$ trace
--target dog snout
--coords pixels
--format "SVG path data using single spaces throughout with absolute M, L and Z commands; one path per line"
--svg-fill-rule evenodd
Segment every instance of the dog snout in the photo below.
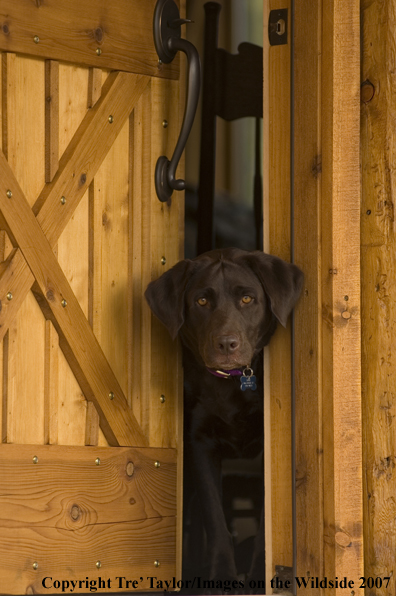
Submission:
M 224 335 L 222 336 L 217 336 L 214 341 L 215 341 L 215 348 L 219 353 L 224 355 L 228 355 L 232 354 L 238 350 L 240 346 L 239 338 L 235 335 Z

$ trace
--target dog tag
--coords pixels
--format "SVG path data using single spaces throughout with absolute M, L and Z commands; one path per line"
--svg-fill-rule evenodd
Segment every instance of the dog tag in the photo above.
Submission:
M 247 389 L 256 390 L 257 386 L 256 383 L 256 377 L 257 376 L 253 375 L 253 371 L 251 368 L 248 368 L 244 369 L 243 374 L 240 378 L 240 388 L 243 392 Z

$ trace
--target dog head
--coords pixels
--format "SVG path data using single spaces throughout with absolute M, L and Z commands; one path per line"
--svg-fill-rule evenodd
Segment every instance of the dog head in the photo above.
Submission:
M 174 339 L 179 333 L 183 343 L 192 351 L 196 358 L 209 368 L 227 370 L 249 365 L 254 355 L 266 345 L 275 330 L 277 320 L 285 327 L 289 315 L 301 292 L 304 274 L 297 267 L 278 258 L 259 251 L 249 252 L 237 249 L 212 250 L 192 260 L 182 260 L 159 278 L 148 285 L 145 296 L 152 311 L 167 328 Z

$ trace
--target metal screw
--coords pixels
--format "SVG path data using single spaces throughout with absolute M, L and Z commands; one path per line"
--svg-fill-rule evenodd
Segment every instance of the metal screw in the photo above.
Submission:
M 164 265 L 166 264 L 166 257 L 163 256 L 161 259 L 161 264 Z
M 64 196 L 62 196 L 60 201 L 63 206 L 66 202 L 66 197 Z
M 109 392 L 109 396 L 110 400 L 113 400 L 114 398 L 114 394 L 113 392 Z
M 34 456 L 32 461 L 33 461 L 34 464 L 37 464 L 38 462 L 38 457 L 36 456 Z
M 346 296 L 344 296 L 344 300 L 347 301 L 349 300 L 349 298 L 346 294 Z
M 100 458 L 98 458 L 100 457 L 96 458 L 95 463 L 98 467 L 99 466 L 101 462 Z
M 163 128 L 167 128 L 168 126 L 168 122 L 165 118 L 162 123 Z
M 32 564 L 34 570 L 37 570 L 39 565 L 38 564 L 37 562 L 34 562 L 33 565 Z
M 163 403 L 165 402 L 165 396 L 162 394 L 160 397 L 160 402 Z
M 157 560 L 154 561 L 154 566 L 157 567 L 161 566 L 160 565 L 160 562 Z
M 10 292 L 7 293 L 7 298 L 9 301 L 12 300 L 13 296 L 14 295 Z
M 114 119 L 112 115 L 109 115 L 108 120 L 109 123 L 113 123 Z
M 11 190 L 7 190 L 6 195 L 8 198 L 12 198 L 12 192 Z
M 38 44 L 40 42 L 40 38 L 36 35 L 33 39 L 34 43 Z
M 161 464 L 160 463 L 159 461 L 156 461 L 154 464 L 156 468 L 159 468 Z
M 102 561 L 98 561 L 96 562 L 96 566 L 99 570 L 100 569 L 102 565 L 101 562 Z
M 99 48 L 96 49 L 96 53 L 99 57 L 100 56 L 102 52 L 103 51 Z
M 372 214 L 371 213 L 371 210 L 367 210 L 366 213 L 368 215 Z
M 158 68 L 161 68 L 162 66 L 162 60 L 159 59 L 158 62 Z
M 61 303 L 64 308 L 67 306 L 67 302 L 64 298 Z
M 126 472 L 129 477 L 132 477 L 134 472 L 134 465 L 132 461 L 129 461 L 126 467 Z

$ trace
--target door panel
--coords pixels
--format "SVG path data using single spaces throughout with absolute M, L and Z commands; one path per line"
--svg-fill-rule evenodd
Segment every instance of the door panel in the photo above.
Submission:
M 68 62 L 57 62 L 58 52 L 45 35 L 59 14 L 58 5 L 34 3 L 19 0 L 9 5 L 6 29 L 15 34 L 0 37 L 1 72 L 0 235 L 0 384 L 2 444 L 0 448 L 1 506 L 0 533 L 4 537 L 2 559 L 9 561 L 0 574 L 0 593 L 48 592 L 39 579 L 56 573 L 60 577 L 138 578 L 153 575 L 165 579 L 177 577 L 180 569 L 182 388 L 180 354 L 177 346 L 150 313 L 143 296 L 147 284 L 182 258 L 184 208 L 180 195 L 169 204 L 159 203 L 154 189 L 154 165 L 161 154 L 172 154 L 180 127 L 183 96 L 178 82 L 178 64 L 153 68 L 153 50 L 139 47 L 139 65 L 134 72 L 119 71 L 119 55 L 104 70 L 75 46 L 67 53 Z M 114 482 L 114 473 L 124 487 L 127 447 L 133 447 L 137 473 L 126 479 L 143 504 L 142 515 L 130 520 L 132 498 Z M 17 52 L 29 48 L 18 32 L 30 10 L 35 16 L 29 27 L 43 27 L 39 43 L 32 43 L 31 56 Z M 64 531 L 60 519 L 74 524 L 73 504 L 89 493 L 105 501 L 99 524 L 97 514 L 99 505 L 83 498 L 77 532 Z M 85 0 L 79 3 L 84 18 L 96 18 L 98 4 Z M 48 514 L 44 529 L 36 520 L 56 499 L 57 515 Z M 136 62 L 136 45 L 131 42 L 125 62 L 129 71 Z M 145 4 L 142 29 L 150 19 L 150 45 L 153 1 Z M 123 12 L 124 0 L 113 3 L 115 16 Z M 97 456 L 100 451 L 101 466 L 92 465 Z M 97 569 L 96 560 L 108 561 Z M 146 580 L 138 587 L 151 589 Z M 32 462 L 37 455 L 41 466 Z

